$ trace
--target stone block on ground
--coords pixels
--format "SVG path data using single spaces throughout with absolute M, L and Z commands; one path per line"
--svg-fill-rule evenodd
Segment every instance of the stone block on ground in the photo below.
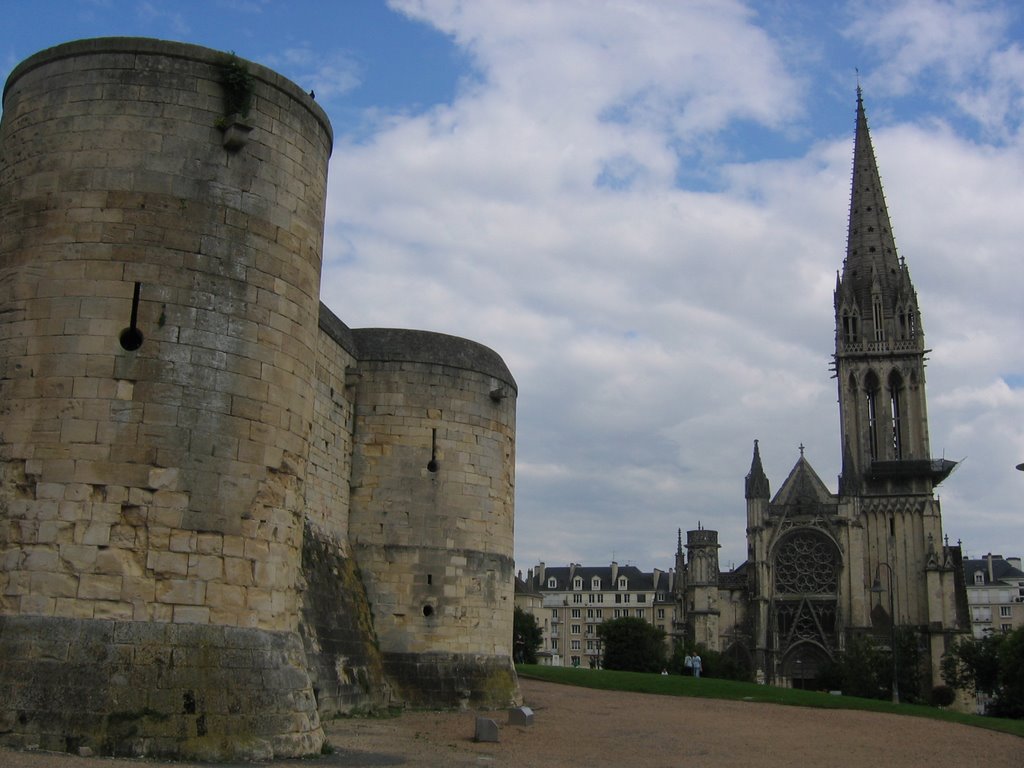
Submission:
M 492 719 L 484 717 L 477 717 L 475 723 L 475 730 L 474 741 L 479 742 L 492 742 L 497 743 L 499 740 L 499 729 L 497 723 Z
M 510 709 L 508 721 L 509 725 L 533 726 L 534 715 L 531 708 L 525 706 L 521 706 Z

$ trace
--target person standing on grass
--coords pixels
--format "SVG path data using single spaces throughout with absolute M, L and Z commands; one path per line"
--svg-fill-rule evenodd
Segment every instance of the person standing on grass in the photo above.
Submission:
M 688 652 L 685 657 L 683 662 L 684 670 L 684 674 L 692 674 L 693 666 L 693 660 L 690 654 Z
M 700 655 L 696 652 L 691 659 L 693 674 L 694 678 L 700 678 L 701 674 L 702 666 L 702 661 Z

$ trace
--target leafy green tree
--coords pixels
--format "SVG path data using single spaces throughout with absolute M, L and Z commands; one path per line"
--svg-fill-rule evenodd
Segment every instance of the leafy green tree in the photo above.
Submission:
M 695 650 L 702 658 L 702 677 L 745 681 L 749 681 L 752 676 L 749 665 L 742 663 L 740 659 L 727 653 L 711 650 L 700 643 Z
M 685 674 L 689 674 L 689 670 L 685 670 L 684 666 L 684 662 L 686 654 L 686 650 L 682 641 L 677 639 L 673 644 L 673 648 L 671 656 L 668 661 L 667 667 L 670 673 L 680 675 Z
M 531 614 L 517 606 L 514 608 L 513 635 L 514 658 L 516 663 L 537 664 L 537 653 L 543 642 L 542 630 L 536 618 Z
M 896 634 L 896 644 L 898 655 L 898 668 L 900 701 L 907 703 L 923 702 L 924 698 L 922 692 L 922 672 L 925 664 L 925 660 L 922 650 L 918 631 L 912 627 L 898 627 Z M 890 671 L 884 679 L 889 681 L 891 686 L 891 656 L 887 655 L 889 659 Z
M 886 695 L 887 683 L 890 677 L 891 663 L 887 654 L 883 653 L 868 636 L 855 636 L 850 638 L 844 653 L 838 661 L 839 675 L 842 683 L 841 688 L 845 694 L 855 696 L 870 698 L 881 698 Z
M 967 691 L 976 694 L 996 695 L 1000 680 L 1000 647 L 1007 636 L 1000 634 L 990 634 L 980 640 L 969 636 L 961 636 L 944 655 L 941 661 L 941 673 L 946 684 L 955 689 Z
M 998 648 L 999 676 L 999 688 L 995 707 L 993 713 L 1003 717 L 1024 718 L 1024 627 L 1020 627 L 1004 636 Z
M 666 651 L 664 630 L 636 617 L 626 617 L 607 621 L 598 626 L 597 635 L 603 641 L 604 653 L 603 665 L 605 669 L 644 672 L 659 672 L 666 668 Z

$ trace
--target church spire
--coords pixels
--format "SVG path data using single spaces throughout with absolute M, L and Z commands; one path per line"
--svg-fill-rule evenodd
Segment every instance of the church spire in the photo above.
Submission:
M 838 381 L 843 455 L 843 475 L 839 483 L 844 492 L 893 493 L 897 481 L 903 490 L 928 491 L 949 472 L 936 470 L 929 455 L 928 427 L 925 391 L 925 349 L 917 298 L 906 263 L 897 254 L 865 111 L 862 91 L 858 84 L 854 153 L 847 251 L 835 292 L 836 349 L 834 361 Z
M 856 348 L 866 343 L 909 342 L 923 351 L 923 343 L 916 294 L 905 262 L 898 256 L 868 125 L 861 87 L 857 87 L 856 125 L 847 249 L 835 292 L 838 352 L 846 345 Z
M 837 292 L 837 305 L 843 303 L 858 327 L 858 335 L 864 334 L 868 340 L 879 341 L 886 337 L 885 316 L 895 312 L 894 307 L 911 288 L 908 273 L 898 256 L 868 125 L 861 88 L 857 87 L 856 125 L 847 251 Z
M 770 491 L 768 478 L 764 472 L 759 451 L 758 441 L 754 440 L 754 445 L 752 462 L 750 471 L 745 479 L 745 498 L 750 499 L 760 498 L 767 499 L 770 497 Z

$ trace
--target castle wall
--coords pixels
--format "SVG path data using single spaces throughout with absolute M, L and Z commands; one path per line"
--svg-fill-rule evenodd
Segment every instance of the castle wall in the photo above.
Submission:
M 3 410 L 0 612 L 5 618 L 0 636 L 0 714 L 9 742 L 63 748 L 69 739 L 114 752 L 210 757 L 289 755 L 318 751 L 322 737 L 297 634 L 305 475 L 313 419 L 320 260 L 330 128 L 323 114 L 296 86 L 251 63 L 254 94 L 247 145 L 226 149 L 218 123 L 224 116 L 219 53 L 192 46 L 133 38 L 77 42 L 42 52 L 16 68 L 5 87 L 0 164 L 0 400 Z M 67 690 L 73 644 L 41 653 L 39 637 L 88 638 L 93 652 L 87 708 Z M 134 727 L 119 732 L 109 720 L 115 711 L 132 721 Z M 187 641 L 161 625 L 188 625 Z M 234 699 L 224 697 L 228 665 Z M 124 700 L 140 708 L 124 714 Z
M 359 375 L 352 332 L 322 304 L 315 381 L 314 418 L 305 491 L 306 520 L 302 564 L 305 587 L 303 592 L 301 632 L 306 651 L 307 664 L 321 718 L 375 709 L 391 703 L 364 583 L 348 545 L 352 439 L 355 399 L 355 381 Z
M 515 381 L 495 352 L 465 339 L 417 331 L 351 330 L 318 301 L 327 162 L 333 137 L 325 116 L 306 94 L 268 69 L 202 48 L 152 40 L 113 38 L 72 43 L 39 53 L 15 69 L 5 89 L 0 154 L 0 742 L 16 746 L 203 759 L 258 759 L 318 753 L 323 741 L 319 718 L 400 702 L 425 705 L 508 704 L 518 698 L 512 655 Z M 225 66 L 251 84 L 252 107 L 241 126 L 227 114 Z
M 360 357 L 355 426 L 350 531 L 353 552 L 364 575 L 385 666 L 399 696 L 412 704 L 448 706 L 461 703 L 508 704 L 517 694 L 511 655 L 513 588 L 513 523 L 515 383 L 501 359 L 487 348 L 456 337 L 413 331 L 363 329 L 353 331 Z

